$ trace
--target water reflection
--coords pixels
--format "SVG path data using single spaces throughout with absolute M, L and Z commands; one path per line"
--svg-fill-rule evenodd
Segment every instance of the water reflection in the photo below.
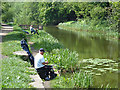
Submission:
M 66 48 L 70 48 L 69 49 L 77 51 L 79 54 L 80 58 L 107 58 L 117 60 L 118 56 L 118 46 L 117 42 L 112 42 L 107 40 L 103 37 L 98 37 L 88 36 L 87 33 L 83 32 L 75 32 L 63 30 L 58 29 L 57 27 L 53 27 L 49 26 L 50 27 L 45 27 L 45 30 L 52 35 L 58 39 L 60 43 L 61 42 Z

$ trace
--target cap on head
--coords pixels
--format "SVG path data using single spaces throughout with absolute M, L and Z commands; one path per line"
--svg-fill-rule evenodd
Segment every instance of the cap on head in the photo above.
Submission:
M 40 48 L 40 51 L 46 52 L 45 51 L 43 48 Z

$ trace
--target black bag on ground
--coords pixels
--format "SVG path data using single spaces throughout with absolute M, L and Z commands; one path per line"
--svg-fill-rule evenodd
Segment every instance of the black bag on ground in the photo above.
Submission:
M 29 48 L 25 39 L 21 40 L 21 46 L 23 50 L 27 52 L 29 60 L 30 60 L 30 64 L 34 67 L 34 58 L 32 54 L 30 53 Z
M 28 53 L 28 57 L 32 66 L 34 67 L 34 58 L 32 54 L 30 53 Z
M 27 44 L 24 38 L 22 41 L 21 39 L 21 45 L 22 49 L 26 51 L 27 53 L 30 52 Z

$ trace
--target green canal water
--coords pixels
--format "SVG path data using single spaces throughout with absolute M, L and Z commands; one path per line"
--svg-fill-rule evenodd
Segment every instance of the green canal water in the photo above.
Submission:
M 49 27 L 44 27 L 45 31 L 52 35 L 54 37 L 58 39 L 60 43 L 64 45 L 64 47 L 65 47 L 73 51 L 77 51 L 77 52 L 79 55 L 79 63 L 84 66 L 81 69 L 88 73 L 92 73 L 93 77 L 93 85 L 92 87 L 96 88 L 100 87 L 105 87 L 118 88 L 119 84 L 118 83 L 119 79 L 118 81 L 118 53 L 119 49 L 118 46 L 118 42 L 116 41 L 105 40 L 104 36 L 99 37 L 92 35 L 91 36 L 89 35 L 85 32 L 76 32 L 63 30 L 53 26 L 47 26 Z M 98 63 L 97 61 L 101 61 L 101 60 L 103 61 Z M 92 65 L 91 63 L 92 61 Z

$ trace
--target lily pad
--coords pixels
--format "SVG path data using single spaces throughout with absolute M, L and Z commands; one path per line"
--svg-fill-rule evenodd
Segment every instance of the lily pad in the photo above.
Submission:
M 100 63 L 96 65 L 100 65 L 100 66 L 104 64 Z
M 108 61 L 111 62 L 115 62 L 117 61 L 111 60 Z
M 114 70 L 111 68 L 103 68 L 106 70 Z
M 87 69 L 87 67 L 82 67 L 83 69 Z
M 88 65 L 91 67 L 97 66 L 95 65 Z
M 85 72 L 92 72 L 88 70 L 89 71 L 86 70 Z
M 88 66 L 87 68 L 89 69 L 93 67 Z
M 111 66 L 108 64 L 104 64 L 106 65 L 102 65 L 105 66 Z
M 98 74 L 94 74 L 98 76 L 102 74 L 100 73 L 96 73 Z
M 93 67 L 87 66 L 86 67 L 82 67 L 82 68 L 87 69 L 88 68 L 89 69 Z
M 118 69 L 114 69 L 111 71 L 116 71 L 117 73 Z
M 87 59 L 83 59 L 82 63 L 83 62 L 88 62 Z
M 116 65 L 118 65 L 118 63 L 113 63 Z
M 91 69 L 96 70 L 98 68 L 93 68 Z
M 101 72 L 105 72 L 107 70 L 101 69 L 97 69 Z
M 97 74 L 93 72 L 89 73 L 93 75 L 95 74 Z

